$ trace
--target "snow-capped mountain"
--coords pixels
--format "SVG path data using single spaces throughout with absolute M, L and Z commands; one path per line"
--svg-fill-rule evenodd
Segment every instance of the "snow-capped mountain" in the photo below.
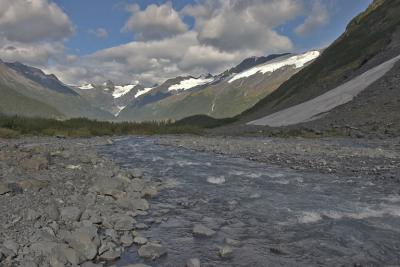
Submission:
M 252 106 L 279 87 L 280 85 L 313 61 L 320 55 L 320 51 L 309 51 L 298 55 L 290 54 L 271 55 L 266 57 L 253 57 L 246 59 L 236 66 L 216 76 L 208 75 L 204 75 L 199 77 L 185 76 L 167 80 L 166 82 L 144 94 L 130 103 L 127 107 L 120 112 L 118 118 L 122 120 L 138 120 L 136 121 L 179 119 L 193 115 L 204 114 L 219 118 L 235 116 Z

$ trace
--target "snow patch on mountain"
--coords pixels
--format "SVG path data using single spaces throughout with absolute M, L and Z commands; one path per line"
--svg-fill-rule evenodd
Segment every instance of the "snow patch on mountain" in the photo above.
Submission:
M 141 90 L 140 90 L 135 94 L 135 98 L 137 98 L 142 95 L 147 93 L 153 89 L 154 88 L 145 88 Z
M 117 106 L 118 111 L 115 113 L 114 114 L 115 118 L 116 117 L 120 114 L 122 110 L 126 108 L 126 106 Z
M 125 95 L 131 91 L 136 85 L 126 85 L 124 86 L 115 86 L 113 94 L 112 94 L 114 98 L 119 98 Z
M 203 78 L 199 77 L 201 78 L 190 78 L 182 81 L 178 84 L 173 85 L 168 88 L 168 91 L 179 90 L 187 90 L 193 88 L 197 86 L 203 85 L 211 82 L 215 79 L 211 78 Z
M 235 75 L 232 79 L 229 80 L 229 84 L 233 82 L 240 79 L 247 78 L 258 73 L 264 74 L 269 72 L 273 72 L 283 67 L 288 66 L 293 66 L 297 69 L 303 67 L 307 63 L 315 59 L 320 55 L 320 51 L 310 51 L 303 54 L 298 55 L 287 58 L 283 60 L 279 60 L 272 62 L 268 62 L 259 66 L 254 67 L 250 69 Z
M 82 90 L 89 90 L 94 88 L 92 84 L 85 84 L 87 85 L 83 85 L 79 87 L 78 88 Z

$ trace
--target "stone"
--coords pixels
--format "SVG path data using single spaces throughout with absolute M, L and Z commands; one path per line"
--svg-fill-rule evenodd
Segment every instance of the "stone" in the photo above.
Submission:
M 117 215 L 114 221 L 114 229 L 117 231 L 129 231 L 134 229 L 135 228 L 136 220 L 131 217 L 132 216 L 124 215 Z
M 46 209 L 46 212 L 50 220 L 57 221 L 59 219 L 60 215 L 59 211 L 56 204 L 53 202 L 49 204 Z
M 100 241 L 99 237 L 97 233 L 97 228 L 93 227 L 82 227 L 72 232 L 67 241 L 71 247 L 77 251 L 82 256 L 84 260 L 91 260 L 95 258 L 97 254 L 100 245 Z
M 49 185 L 49 182 L 44 180 L 30 179 L 26 179 L 18 183 L 18 185 L 22 190 L 23 191 L 33 191 L 37 192 L 41 190 Z
M 126 232 L 122 235 L 120 240 L 123 245 L 123 246 L 128 247 L 132 245 L 134 241 L 133 238 L 133 236 L 128 232 Z
M 0 195 L 5 195 L 3 194 L 10 193 L 11 191 L 11 189 L 4 183 L 0 182 Z
M 26 216 L 27 220 L 31 221 L 35 221 L 39 219 L 41 216 L 41 214 L 40 213 L 35 211 L 31 209 L 28 209 Z
M 201 224 L 195 224 L 193 228 L 193 233 L 195 236 L 202 237 L 210 237 L 216 234 L 216 232 L 214 230 L 210 229 L 205 226 Z
M 153 260 L 157 259 L 167 254 L 167 252 L 165 248 L 161 245 L 156 243 L 147 243 L 147 244 L 142 246 L 138 251 L 138 253 L 140 257 L 148 259 Z
M 94 224 L 100 224 L 102 223 L 102 219 L 100 213 L 93 210 L 88 209 L 84 211 L 81 216 L 81 220 L 85 220 L 89 221 Z
M 19 265 L 19 267 L 38 267 L 38 265 L 34 262 L 30 260 L 24 260 L 26 261 L 22 261 Z
M 193 259 L 189 259 L 186 264 L 186 267 L 201 267 L 200 260 L 196 258 L 191 258 Z
M 84 267 L 103 267 L 103 264 L 97 263 L 99 264 L 96 264 L 92 262 L 87 262 L 83 263 L 79 266 Z
M 157 196 L 158 192 L 157 188 L 153 186 L 148 186 L 146 187 L 141 191 L 142 197 L 147 198 L 153 198 Z
M 35 155 L 30 158 L 24 159 L 22 160 L 20 165 L 26 170 L 38 171 L 40 170 L 47 169 L 49 165 L 49 158 L 47 155 L 43 154 L 44 155 Z
M 54 248 L 58 245 L 59 245 L 58 243 L 51 241 L 38 241 L 31 244 L 30 247 L 31 252 L 32 252 L 37 256 L 47 256 L 51 255 Z
M 137 223 L 135 228 L 139 230 L 141 230 L 148 229 L 148 225 L 147 225 L 143 223 Z
M 225 240 L 224 240 L 227 245 L 234 246 L 238 246 L 240 245 L 240 241 L 235 240 L 230 238 L 225 238 Z
M 99 256 L 99 259 L 105 261 L 114 261 L 120 258 L 121 256 L 121 251 L 119 250 L 113 249 L 109 249 L 111 250 L 108 250 Z
M 143 245 L 147 243 L 148 241 L 148 239 L 144 237 L 136 236 L 133 241 L 135 241 L 133 242 L 139 245 Z
M 9 250 L 13 252 L 14 254 L 18 254 L 19 245 L 13 240 L 7 240 L 3 242 L 3 247 L 4 247 Z
M 138 264 L 132 264 L 124 265 L 121 267 L 151 267 L 151 266 L 144 264 L 140 263 Z
M 148 201 L 144 199 L 136 198 L 125 197 L 117 200 L 117 205 L 122 208 L 127 209 L 134 211 L 139 210 L 145 211 L 149 209 L 149 205 Z
M 219 256 L 222 258 L 228 258 L 232 257 L 233 251 L 233 249 L 231 247 L 227 246 L 222 246 L 224 247 L 220 248 L 219 252 Z
M 79 221 L 80 218 L 82 213 L 81 211 L 78 207 L 72 206 L 68 206 L 70 207 L 64 207 L 60 209 L 60 216 L 61 220 L 69 222 L 74 222 Z

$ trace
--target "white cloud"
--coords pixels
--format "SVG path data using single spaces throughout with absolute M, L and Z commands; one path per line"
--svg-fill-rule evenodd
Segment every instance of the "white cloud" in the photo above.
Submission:
M 296 33 L 301 36 L 304 36 L 310 33 L 314 30 L 328 23 L 329 19 L 329 13 L 327 7 L 323 4 L 322 4 L 320 0 L 316 0 L 313 5 L 312 10 L 309 16 L 305 19 L 304 23 L 298 26 L 295 30 Z
M 166 2 L 168 3 L 158 6 L 154 4 L 148 6 L 142 11 L 137 4 L 130 7 L 132 15 L 123 27 L 123 31 L 135 33 L 136 39 L 141 40 L 156 40 L 186 32 L 188 29 L 186 25 L 182 20 L 177 12 L 173 8 L 171 2 Z
M 107 38 L 108 36 L 108 31 L 106 29 L 102 28 L 98 28 L 95 30 L 89 30 L 89 33 L 97 37 L 98 38 Z
M 54 40 L 58 41 L 63 39 L 72 35 L 74 30 L 71 22 L 66 14 L 54 3 L 44 0 L 1 0 L 0 9 L 0 35 L 11 41 L 14 41 L 24 43 L 29 43 L 46 40 Z

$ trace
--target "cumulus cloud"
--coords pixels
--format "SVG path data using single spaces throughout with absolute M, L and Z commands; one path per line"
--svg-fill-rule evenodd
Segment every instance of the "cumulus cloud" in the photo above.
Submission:
M 168 3 L 158 6 L 154 4 L 148 6 L 142 11 L 138 5 L 133 5 L 128 9 L 133 13 L 123 28 L 123 31 L 128 32 L 134 32 L 137 39 L 140 40 L 154 40 L 163 38 L 186 32 L 188 29 L 186 24 L 182 20 L 178 13 L 173 9 L 171 2 L 166 2 Z
M 290 39 L 277 33 L 274 29 L 281 24 L 298 16 L 303 10 L 302 1 L 288 0 L 206 0 L 205 2 L 195 5 L 186 6 L 181 13 L 195 18 L 195 29 L 199 33 L 198 38 L 200 43 L 213 46 L 224 51 L 235 51 L 245 49 L 249 49 L 267 52 L 287 51 L 292 49 L 293 45 Z
M 74 30 L 73 26 L 67 15 L 54 3 L 50 2 L 47 0 L 2 0 L 0 6 L 0 35 L 11 41 L 14 41 L 24 43 L 28 43 L 46 40 L 60 40 L 72 35 Z
M 98 28 L 95 30 L 89 30 L 89 33 L 97 37 L 98 38 L 107 38 L 108 36 L 108 31 L 106 29 L 102 28 Z
M 303 24 L 299 25 L 295 30 L 296 33 L 301 36 L 304 36 L 310 33 L 314 30 L 328 23 L 329 19 L 329 14 L 328 10 L 326 6 L 322 4 L 320 0 L 316 0 L 313 5 L 311 13 L 305 20 Z

